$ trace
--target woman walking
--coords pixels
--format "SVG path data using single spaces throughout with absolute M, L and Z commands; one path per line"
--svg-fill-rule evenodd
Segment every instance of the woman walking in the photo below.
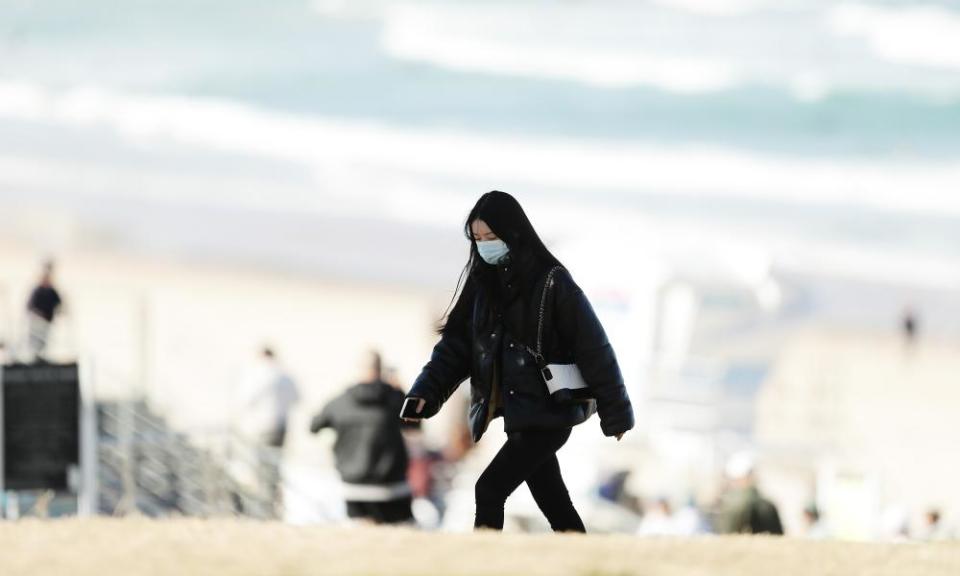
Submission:
M 476 482 L 475 528 L 503 529 L 505 499 L 524 481 L 554 531 L 586 532 L 583 523 L 571 501 L 555 453 L 569 438 L 572 427 L 583 422 L 597 411 L 604 436 L 620 438 L 635 425 L 633 412 L 613 350 L 588 300 L 569 274 L 543 244 L 517 200 L 506 192 L 492 191 L 481 196 L 465 222 L 465 232 L 470 242 L 470 257 L 458 284 L 459 294 L 440 330 L 441 338 L 409 393 L 402 416 L 409 421 L 433 417 L 463 380 L 471 378 L 470 427 L 474 442 L 478 442 L 492 419 L 503 416 L 507 441 Z

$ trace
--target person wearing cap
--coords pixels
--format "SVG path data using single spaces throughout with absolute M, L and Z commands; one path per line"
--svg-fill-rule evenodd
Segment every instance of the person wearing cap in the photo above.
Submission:
M 754 459 L 749 453 L 738 453 L 729 460 L 726 467 L 726 473 L 729 483 L 729 489 L 722 499 L 716 527 L 718 533 L 764 534 L 783 535 L 784 532 L 777 507 L 759 491 L 756 480 Z

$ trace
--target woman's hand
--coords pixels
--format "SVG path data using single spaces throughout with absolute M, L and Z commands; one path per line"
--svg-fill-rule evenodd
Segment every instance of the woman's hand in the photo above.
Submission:
M 415 411 L 418 414 L 422 413 L 424 407 L 426 403 L 426 400 L 422 398 L 417 398 L 418 401 L 416 406 Z M 417 422 L 423 419 L 421 418 L 413 418 L 405 417 L 401 419 L 407 422 Z M 411 399 L 415 399 L 412 396 Z

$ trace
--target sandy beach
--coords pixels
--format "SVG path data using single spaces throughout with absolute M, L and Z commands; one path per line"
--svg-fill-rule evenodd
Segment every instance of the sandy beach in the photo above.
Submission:
M 583 535 L 439 534 L 396 528 L 298 528 L 280 524 L 225 520 L 174 520 L 164 521 L 99 519 L 44 522 L 35 520 L 0 524 L 0 537 L 7 552 L 0 561 L 0 571 L 9 576 L 57 576 L 68 573 L 78 576 L 121 573 L 133 576 L 202 575 L 231 576 L 381 575 L 454 576 L 574 575 L 583 576 L 749 576 L 756 574 L 872 576 L 951 576 L 960 572 L 960 550 L 956 544 L 868 544 L 757 537 L 719 537 L 692 539 L 639 539 L 629 536 Z

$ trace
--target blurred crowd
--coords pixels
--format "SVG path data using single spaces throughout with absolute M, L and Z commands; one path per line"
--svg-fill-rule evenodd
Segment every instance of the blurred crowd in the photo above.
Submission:
M 786 532 L 780 517 L 779 507 L 760 489 L 752 454 L 739 453 L 732 456 L 726 465 L 720 497 L 702 505 L 691 498 L 677 504 L 665 497 L 644 498 L 632 495 L 627 488 L 630 472 L 618 472 L 599 488 L 599 493 L 603 498 L 632 511 L 638 518 L 636 534 L 643 537 L 668 536 L 693 536 L 709 534 L 750 534 L 783 535 L 818 540 L 844 538 L 831 527 L 829 511 L 824 512 L 814 501 L 803 508 L 801 526 L 793 532 Z M 958 532 L 945 520 L 940 509 L 931 508 L 923 512 L 921 526 L 911 532 L 910 516 L 898 507 L 890 507 L 882 515 L 873 540 L 891 542 L 921 541 L 932 542 L 958 539 Z
M 329 429 L 334 434 L 333 461 L 340 479 L 346 522 L 408 525 L 426 529 L 442 529 L 459 476 L 472 473 L 462 465 L 474 446 L 464 418 L 439 448 L 428 442 L 419 422 L 404 421 L 399 417 L 406 394 L 395 369 L 386 364 L 379 351 L 369 350 L 364 356 L 361 378 L 327 401 L 310 419 L 310 432 L 317 434 Z M 637 471 L 616 469 L 595 486 L 586 507 L 589 531 L 633 532 L 639 537 L 683 537 L 711 534 L 753 534 L 782 535 L 786 533 L 778 505 L 762 491 L 755 455 L 740 451 L 729 458 L 724 467 L 719 495 L 704 503 L 691 496 L 679 501 L 665 496 L 636 493 L 631 480 Z M 284 449 L 288 438 L 291 412 L 302 402 L 302 392 L 273 347 L 263 346 L 256 361 L 238 385 L 230 410 L 234 429 L 252 446 L 259 463 L 253 481 L 262 485 L 274 501 L 276 517 L 284 517 Z M 51 329 L 65 309 L 63 296 L 56 284 L 54 261 L 46 261 L 25 305 L 25 334 L 11 342 L 0 341 L 0 363 L 45 363 Z M 922 511 L 922 522 L 911 525 L 911 513 L 895 506 L 881 513 L 875 539 L 887 541 L 939 541 L 955 539 L 958 535 L 941 510 L 934 507 Z M 815 539 L 840 538 L 831 525 L 830 511 L 812 501 L 804 508 L 802 526 L 786 535 Z M 909 310 L 903 317 L 901 329 L 908 341 L 916 336 L 916 318 Z M 520 518 L 513 523 L 520 529 L 537 529 Z M 246 505 L 238 496 L 235 511 L 242 514 Z
M 336 432 L 336 467 L 343 480 L 349 522 L 398 523 L 429 529 L 441 527 L 458 475 L 471 473 L 460 466 L 473 446 L 465 422 L 460 430 L 452 434 L 442 450 L 429 447 L 419 423 L 404 422 L 398 418 L 405 393 L 377 351 L 367 354 L 367 379 L 350 387 L 332 400 L 312 419 L 311 432 L 330 428 Z M 690 536 L 709 534 L 763 534 L 777 536 L 786 533 L 777 504 L 761 490 L 754 453 L 740 451 L 729 458 L 724 468 L 720 495 L 711 502 L 701 503 L 691 497 L 677 503 L 666 497 L 649 497 L 631 492 L 631 470 L 614 471 L 596 486 L 586 509 L 607 509 L 607 514 L 592 513 L 592 531 L 634 531 L 639 537 Z M 941 541 L 957 537 L 938 509 L 924 511 L 922 528 L 911 534 L 908 515 L 886 512 L 875 538 L 884 541 Z M 812 501 L 803 509 L 803 523 L 799 530 L 786 535 L 815 539 L 838 538 L 831 529 L 829 514 Z M 536 525 L 518 517 L 513 524 L 520 529 L 536 530 Z M 618 512 L 611 516 L 610 507 Z

